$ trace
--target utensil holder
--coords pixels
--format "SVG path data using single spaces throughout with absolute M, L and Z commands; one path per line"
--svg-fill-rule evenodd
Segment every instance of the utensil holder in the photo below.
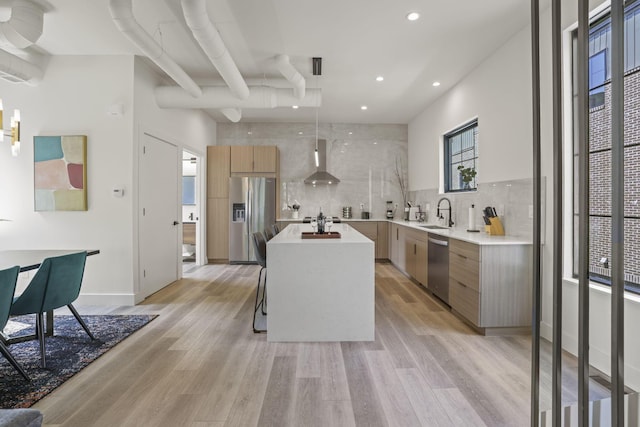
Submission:
M 502 224 L 499 218 L 497 217 L 491 217 L 489 219 L 491 223 L 490 225 L 485 225 L 485 229 L 488 234 L 491 235 L 497 235 L 501 236 L 505 235 L 504 229 Z

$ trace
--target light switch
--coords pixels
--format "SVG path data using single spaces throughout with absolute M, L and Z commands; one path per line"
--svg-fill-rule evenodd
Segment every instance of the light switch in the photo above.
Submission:
M 533 219 L 534 216 L 534 212 L 533 205 L 528 205 L 528 217 L 531 219 Z

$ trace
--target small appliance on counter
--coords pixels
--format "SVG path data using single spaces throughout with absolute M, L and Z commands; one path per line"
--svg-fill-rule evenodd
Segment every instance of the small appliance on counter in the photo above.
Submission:
M 413 206 L 409 208 L 409 221 L 418 221 L 420 220 L 420 216 L 421 210 L 420 206 Z
M 352 207 L 350 206 L 346 206 L 342 208 L 342 217 L 346 219 L 351 219 L 352 217 Z
M 370 219 L 370 213 L 367 211 L 362 211 L 361 215 L 361 219 Z
M 389 219 L 393 219 L 394 217 L 395 212 L 393 204 L 393 201 L 387 201 L 386 204 L 386 218 Z

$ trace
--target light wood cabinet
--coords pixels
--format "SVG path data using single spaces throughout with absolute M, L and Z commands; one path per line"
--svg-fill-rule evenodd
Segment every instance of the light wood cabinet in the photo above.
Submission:
M 526 328 L 530 326 L 531 314 L 531 280 L 530 267 L 531 245 L 478 245 L 450 238 L 449 277 L 449 301 L 453 309 L 473 324 L 485 332 L 489 329 L 516 328 Z
M 399 225 L 391 222 L 390 233 L 390 238 L 389 242 L 390 252 L 390 259 L 393 264 L 399 269 L 404 272 L 405 266 L 405 254 L 404 237 L 405 227 Z
M 375 248 L 375 255 L 376 259 L 388 259 L 388 230 L 386 221 L 343 221 L 374 242 Z
M 388 243 L 389 231 L 388 222 L 384 221 L 379 221 L 381 222 L 377 222 L 377 229 L 376 252 L 376 259 L 389 259 L 389 247 Z
M 277 173 L 278 167 L 278 150 L 276 146 L 231 146 L 231 173 L 264 173 L 273 174 Z
M 224 261 L 228 260 L 229 252 L 229 198 L 210 198 L 207 202 L 207 256 L 209 261 Z
M 253 173 L 276 173 L 278 170 L 278 150 L 276 146 L 254 146 L 253 156 L 254 162 Z
M 404 247 L 405 249 L 405 272 L 411 277 L 423 285 L 427 287 L 427 233 L 409 229 L 405 231 Z
M 207 192 L 208 198 L 228 198 L 230 170 L 230 155 L 231 151 L 229 146 L 207 146 Z
M 194 223 L 183 223 L 183 244 L 188 244 L 195 245 L 196 243 L 196 224 Z

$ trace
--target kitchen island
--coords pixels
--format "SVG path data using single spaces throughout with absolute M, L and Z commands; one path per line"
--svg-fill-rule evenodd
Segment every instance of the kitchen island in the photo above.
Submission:
M 268 298 L 267 341 L 303 341 L 307 342 L 322 341 L 373 341 L 375 325 L 374 243 L 347 224 L 334 224 L 330 230 L 341 233 L 340 239 L 302 239 L 300 233 L 313 231 L 310 224 L 290 224 L 267 243 Z

